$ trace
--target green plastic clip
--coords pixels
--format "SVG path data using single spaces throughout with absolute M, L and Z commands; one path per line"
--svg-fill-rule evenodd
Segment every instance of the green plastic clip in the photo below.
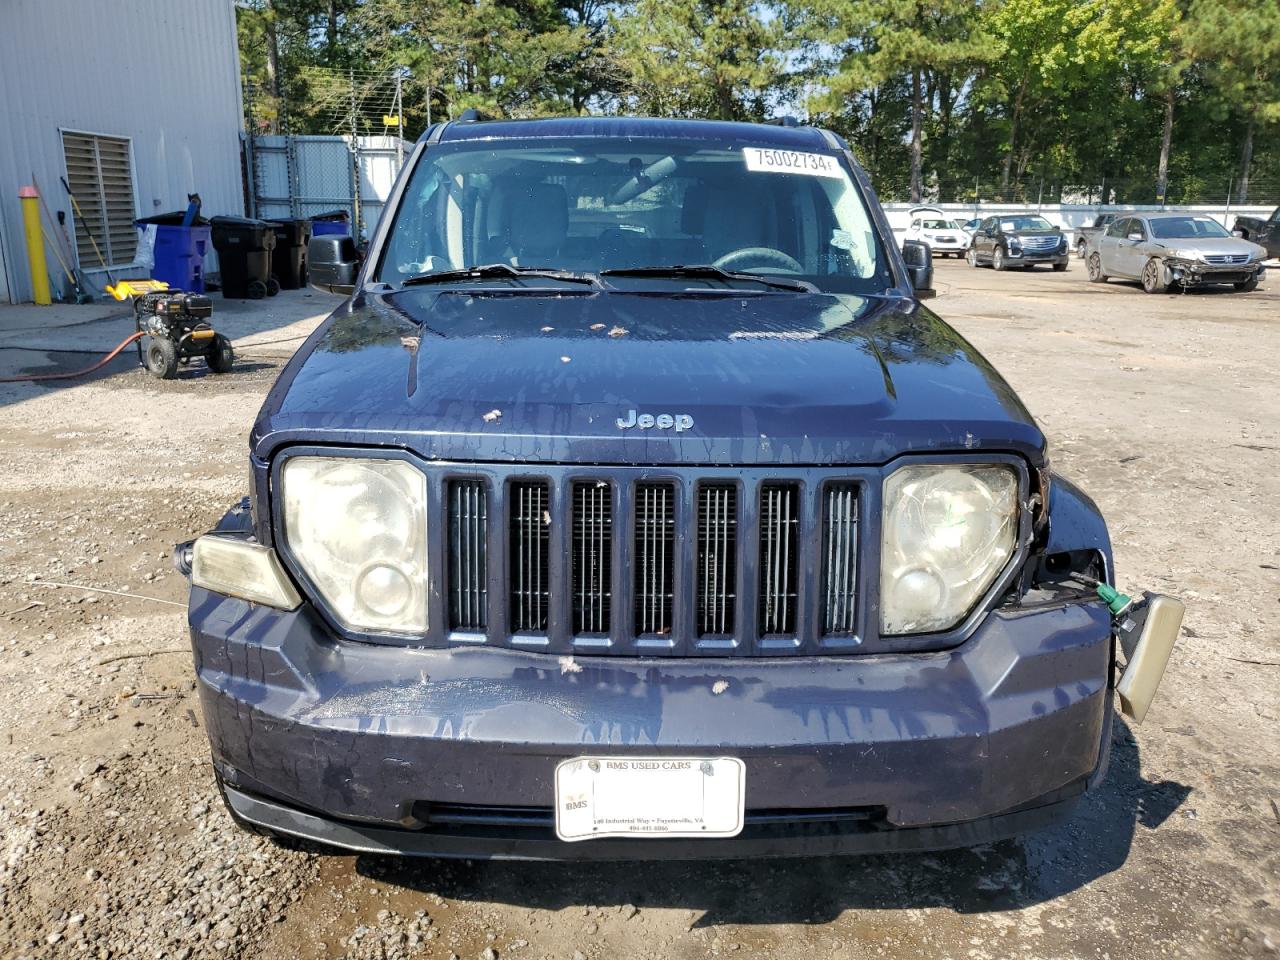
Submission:
M 1099 583 L 1096 588 L 1097 594 L 1108 606 L 1113 616 L 1118 616 L 1134 603 L 1129 596 L 1104 583 Z

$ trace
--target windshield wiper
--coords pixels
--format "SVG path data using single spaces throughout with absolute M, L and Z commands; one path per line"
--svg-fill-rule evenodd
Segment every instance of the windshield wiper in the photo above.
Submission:
M 411 276 L 401 281 L 402 286 L 444 283 L 493 278 L 521 279 L 526 278 L 543 278 L 602 287 L 599 277 L 593 274 L 552 268 L 519 267 L 498 262 L 489 264 Z
M 702 264 L 605 269 L 600 272 L 600 276 L 674 278 L 702 278 L 735 281 L 755 282 L 773 288 L 791 291 L 811 293 L 821 292 L 812 283 L 802 280 L 761 275 L 748 272 L 729 271 L 712 264 Z

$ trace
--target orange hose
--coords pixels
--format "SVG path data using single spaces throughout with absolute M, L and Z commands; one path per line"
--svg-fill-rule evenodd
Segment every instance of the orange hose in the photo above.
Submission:
M 64 373 L 26 375 L 6 377 L 0 377 L 0 383 L 29 382 L 69 379 L 87 375 L 99 369 L 111 361 L 129 345 L 146 334 L 140 331 L 131 335 L 123 341 L 109 353 L 96 363 L 79 371 Z

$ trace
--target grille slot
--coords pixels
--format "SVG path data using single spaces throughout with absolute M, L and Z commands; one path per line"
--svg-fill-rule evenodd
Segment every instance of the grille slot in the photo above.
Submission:
M 737 513 L 737 491 L 735 486 L 727 484 L 701 485 L 698 490 L 697 603 L 698 635 L 729 635 L 735 628 Z
M 510 596 L 512 629 L 517 632 L 545 633 L 547 629 L 550 592 L 549 585 L 550 498 L 548 485 L 544 482 L 516 482 L 510 486 Z
M 612 535 L 613 531 L 612 490 L 609 484 L 600 481 L 575 484 L 573 488 L 572 568 L 573 623 L 575 633 L 609 633 L 611 619 Z
M 459 480 L 450 482 L 448 498 L 448 548 L 450 589 L 449 596 L 449 625 L 454 630 L 481 631 L 487 627 L 487 543 L 488 525 L 486 487 L 482 480 Z
M 635 629 L 639 635 L 668 635 L 672 628 L 672 612 L 674 567 L 675 490 L 672 484 L 638 484 L 635 489 L 634 570 Z
M 824 634 L 851 634 L 856 632 L 855 614 L 857 558 L 857 488 L 849 484 L 827 486 L 824 507 Z
M 794 635 L 797 602 L 796 575 L 799 493 L 795 484 L 763 484 L 760 495 L 759 628 L 762 635 Z

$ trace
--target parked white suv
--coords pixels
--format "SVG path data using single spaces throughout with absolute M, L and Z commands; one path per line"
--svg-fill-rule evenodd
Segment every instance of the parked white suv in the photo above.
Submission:
M 958 223 L 940 211 L 932 208 L 916 208 L 910 211 L 912 218 L 910 225 L 904 235 L 904 240 L 915 240 L 927 242 L 935 255 L 961 257 L 966 251 L 970 242 L 970 238 Z

